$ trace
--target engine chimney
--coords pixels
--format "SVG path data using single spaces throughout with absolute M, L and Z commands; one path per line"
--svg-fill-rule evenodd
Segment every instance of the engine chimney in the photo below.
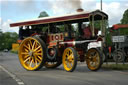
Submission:
M 81 8 L 79 8 L 75 11 L 80 12 L 82 12 L 85 11 Z

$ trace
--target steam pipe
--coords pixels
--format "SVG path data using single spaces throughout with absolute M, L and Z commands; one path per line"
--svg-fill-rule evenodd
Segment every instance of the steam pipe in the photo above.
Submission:
M 72 45 L 80 44 L 88 42 L 97 42 L 97 40 L 84 40 L 82 41 L 73 41 L 63 42 L 59 42 L 59 44 L 74 44 Z

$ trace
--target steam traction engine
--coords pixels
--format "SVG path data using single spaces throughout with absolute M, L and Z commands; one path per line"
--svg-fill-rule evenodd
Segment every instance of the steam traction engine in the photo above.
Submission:
M 128 27 L 128 24 L 118 24 L 120 25 L 116 24 L 117 25 L 113 25 L 110 30 L 111 35 L 112 33 L 111 40 L 112 38 L 112 43 L 113 45 L 108 47 L 110 48 L 109 51 L 109 56 L 111 57 L 112 56 L 114 61 L 117 62 L 123 62 L 127 60 L 128 56 L 128 29 L 127 31 Z
M 63 64 L 64 69 L 69 72 L 73 72 L 76 67 L 77 63 L 78 60 L 82 62 L 86 61 L 87 65 L 90 70 L 95 71 L 97 70 L 101 67 L 102 63 L 102 47 L 100 48 L 95 48 L 87 49 L 88 44 L 91 42 L 96 42 L 100 40 L 103 44 L 105 35 L 105 22 L 108 18 L 107 14 L 101 11 L 97 10 L 96 11 L 88 12 L 81 12 L 79 13 L 62 16 L 56 17 L 49 17 L 26 21 L 22 22 L 18 22 L 10 24 L 11 27 L 20 26 L 20 30 L 23 27 L 27 27 L 25 30 L 19 33 L 22 38 L 19 40 L 23 40 L 20 44 L 19 53 L 18 52 L 20 62 L 23 67 L 28 70 L 37 70 L 44 66 L 47 68 L 55 68 L 62 64 Z M 94 24 L 96 20 L 101 21 L 101 28 L 99 28 L 101 32 L 101 36 L 97 35 L 98 30 L 95 29 L 95 25 Z M 74 26 L 78 29 L 73 30 L 72 25 L 74 23 L 78 26 Z M 84 23 L 85 23 L 87 22 L 89 23 L 88 27 L 83 27 Z M 26 30 L 29 30 L 27 33 L 29 34 L 28 36 L 24 36 Z

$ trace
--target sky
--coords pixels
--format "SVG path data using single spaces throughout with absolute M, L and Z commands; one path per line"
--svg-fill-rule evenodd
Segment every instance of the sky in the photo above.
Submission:
M 79 7 L 83 8 L 85 12 L 86 11 L 92 11 L 98 9 L 100 9 L 100 0 L 0 0 L 0 30 L 1 28 L 3 32 L 18 32 L 18 27 L 9 27 L 10 22 L 11 23 L 25 20 L 36 19 L 39 15 L 41 11 L 46 11 L 49 15 L 50 16 L 58 16 L 67 14 L 76 12 L 76 9 Z M 128 0 L 102 0 L 103 2 L 103 11 L 108 14 L 109 18 L 109 25 L 112 26 L 114 24 L 120 23 L 120 21 L 122 17 L 125 10 L 128 9 Z

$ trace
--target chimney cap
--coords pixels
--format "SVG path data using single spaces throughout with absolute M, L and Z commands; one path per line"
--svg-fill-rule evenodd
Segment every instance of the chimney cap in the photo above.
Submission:
M 81 12 L 84 11 L 82 8 L 78 8 L 77 11 L 77 12 Z

